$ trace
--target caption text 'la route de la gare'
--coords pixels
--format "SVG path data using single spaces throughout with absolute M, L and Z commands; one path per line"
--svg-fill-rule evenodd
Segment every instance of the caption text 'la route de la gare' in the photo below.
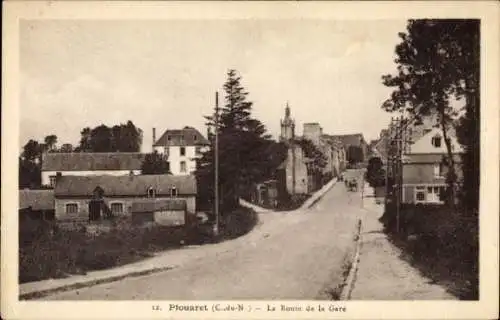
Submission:
M 234 304 L 227 303 L 205 304 L 174 304 L 170 303 L 167 308 L 157 305 L 152 306 L 153 311 L 184 312 L 346 312 L 346 308 L 345 306 L 328 303 L 322 304 L 285 304 L 281 303 L 260 305 L 258 304 L 244 304 L 240 303 Z

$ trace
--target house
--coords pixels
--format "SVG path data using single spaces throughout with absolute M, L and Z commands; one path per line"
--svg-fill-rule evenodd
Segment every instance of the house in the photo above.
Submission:
M 313 143 L 323 154 L 326 157 L 327 163 L 323 171 L 324 174 L 331 174 L 332 177 L 336 177 L 345 169 L 346 155 L 346 151 L 340 139 L 334 136 L 323 133 L 323 130 L 319 123 L 304 123 L 303 137 L 313 142 Z
M 64 176 L 70 175 L 73 176 L 89 176 L 102 175 L 125 176 L 132 174 L 137 175 L 141 173 L 141 166 L 146 154 L 139 153 L 123 153 L 119 152 L 109 153 L 90 153 L 76 152 L 74 153 L 45 153 L 42 157 L 41 180 L 42 185 L 54 187 L 57 175 Z
M 334 137 L 338 138 L 342 143 L 346 151 L 346 155 L 347 159 L 351 159 L 351 155 L 349 154 L 351 145 L 352 146 L 361 148 L 362 154 L 362 161 L 367 161 L 367 160 L 369 153 L 369 148 L 367 143 L 364 138 L 362 133 L 355 133 L 357 134 L 335 135 Z
M 308 194 L 308 181 L 307 160 L 301 147 L 295 141 L 295 122 L 291 117 L 291 111 L 288 102 L 285 109 L 285 116 L 283 120 L 281 120 L 281 130 L 280 141 L 287 146 L 287 154 L 286 158 L 277 169 L 277 183 L 278 197 L 282 198 L 287 195 L 304 194 Z
M 33 190 L 27 189 L 25 190 L 19 190 L 19 212 L 21 220 L 25 219 L 44 220 L 50 220 L 54 219 L 54 209 L 55 205 L 54 198 L 54 190 Z
M 433 127 L 427 123 L 423 123 L 416 125 L 410 125 L 407 131 L 407 143 L 402 156 L 403 175 L 402 176 L 403 182 L 402 203 L 431 203 L 438 204 L 443 203 L 442 195 L 447 185 L 446 181 L 447 167 L 443 162 L 443 157 L 447 155 L 447 151 L 441 129 Z M 460 154 L 464 151 L 455 136 L 453 130 L 449 131 L 455 165 L 455 171 L 459 179 L 462 175 L 461 168 L 461 159 Z
M 87 221 L 98 220 L 111 215 L 118 216 L 131 216 L 134 203 L 150 199 L 165 200 L 176 199 L 185 201 L 188 214 L 194 215 L 196 211 L 196 204 L 197 186 L 195 177 L 190 175 L 183 176 L 163 175 L 141 175 L 119 176 L 105 175 L 101 176 L 59 176 L 54 189 L 55 204 L 55 216 L 57 220 Z
M 202 153 L 208 149 L 210 145 L 209 141 L 196 129 L 192 127 L 187 126 L 182 129 L 171 130 L 171 129 L 165 131 L 163 135 L 156 141 L 156 129 L 153 127 L 153 150 L 165 156 L 169 164 L 170 171 L 174 175 L 186 175 L 193 174 L 196 169 L 196 159 L 201 157 Z

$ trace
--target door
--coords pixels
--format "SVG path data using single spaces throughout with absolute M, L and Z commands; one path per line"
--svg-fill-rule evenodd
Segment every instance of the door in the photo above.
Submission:
M 99 220 L 101 217 L 102 200 L 91 200 L 89 203 L 89 220 L 92 221 Z

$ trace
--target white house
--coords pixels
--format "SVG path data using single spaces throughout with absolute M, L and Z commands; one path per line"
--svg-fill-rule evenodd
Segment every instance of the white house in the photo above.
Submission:
M 441 196 L 447 186 L 446 180 L 447 168 L 443 163 L 443 157 L 447 155 L 447 151 L 443 135 L 441 129 L 430 126 L 425 124 L 412 127 L 413 133 L 411 136 L 411 141 L 407 146 L 403 154 L 403 197 L 402 201 L 405 203 L 444 203 Z M 455 172 L 460 179 L 462 175 L 460 154 L 463 153 L 463 149 L 457 140 L 454 131 L 448 131 L 455 164 Z
M 156 131 L 153 127 L 153 150 L 166 156 L 170 170 L 173 175 L 188 175 L 193 173 L 196 169 L 196 159 L 200 157 L 202 152 L 209 148 L 209 142 L 199 131 L 194 128 L 186 126 L 182 129 L 168 130 L 157 140 L 155 134 Z
M 44 186 L 54 186 L 56 180 L 56 176 L 96 176 L 103 175 L 120 176 L 133 174 L 137 175 L 141 173 L 141 166 L 146 154 L 138 153 L 127 153 L 123 152 L 117 153 L 77 153 L 45 153 L 42 157 L 41 182 Z

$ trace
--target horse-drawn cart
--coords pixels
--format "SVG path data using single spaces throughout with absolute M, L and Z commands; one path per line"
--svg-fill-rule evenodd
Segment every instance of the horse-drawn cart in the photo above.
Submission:
M 357 179 L 352 179 L 348 181 L 347 184 L 348 191 L 356 192 L 358 189 L 358 184 Z

